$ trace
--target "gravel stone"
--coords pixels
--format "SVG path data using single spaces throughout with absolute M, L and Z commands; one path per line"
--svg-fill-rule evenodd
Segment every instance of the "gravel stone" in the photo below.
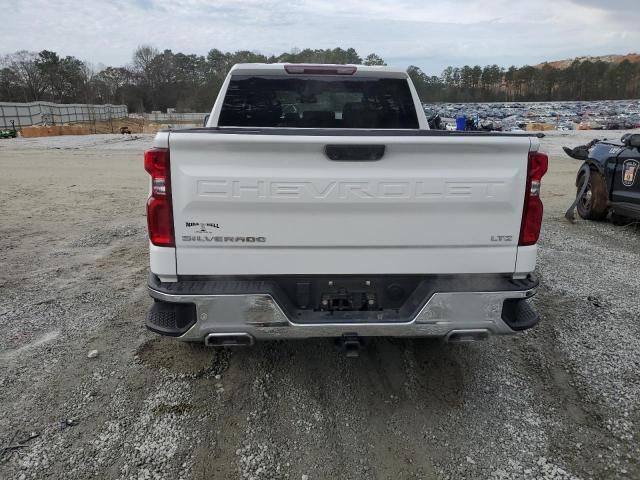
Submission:
M 621 132 L 551 132 L 541 143 L 552 154 L 550 171 L 543 181 L 545 220 L 539 250 L 540 291 L 532 301 L 541 316 L 540 326 L 519 336 L 494 338 L 479 344 L 451 345 L 429 340 L 370 339 L 358 359 L 346 359 L 329 340 L 259 343 L 250 349 L 219 351 L 153 335 L 143 327 L 150 301 L 145 288 L 148 266 L 144 205 L 148 192 L 148 177 L 141 165 L 142 151 L 151 145 L 152 136 L 142 135 L 135 141 L 123 141 L 119 135 L 0 140 L 0 289 L 0 479 L 196 479 L 209 478 L 270 480 L 319 478 L 558 479 L 640 479 L 640 325 L 639 226 L 618 227 L 606 222 L 565 221 L 562 214 L 573 198 L 578 163 L 561 156 L 561 145 L 574 146 L 598 136 L 620 137 Z M 99 362 L 76 361 L 88 357 L 87 344 L 101 357 Z

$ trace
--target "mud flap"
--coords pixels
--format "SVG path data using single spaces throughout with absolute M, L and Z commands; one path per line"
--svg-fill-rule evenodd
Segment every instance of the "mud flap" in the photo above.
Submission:
M 502 319 L 513 331 L 522 331 L 534 327 L 540 320 L 539 316 L 526 299 L 509 299 L 504 301 L 502 313 Z
M 185 333 L 196 321 L 196 308 L 195 304 L 187 303 L 172 303 L 154 300 L 153 304 L 148 313 L 145 325 L 149 330 L 162 335 L 173 336 L 179 336 Z

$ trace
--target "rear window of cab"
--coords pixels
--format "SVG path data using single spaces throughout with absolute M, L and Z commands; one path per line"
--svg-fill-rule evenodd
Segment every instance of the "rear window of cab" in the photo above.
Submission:
M 233 75 L 231 79 L 224 99 L 218 126 L 239 127 L 329 128 L 396 129 L 418 129 L 418 121 L 412 95 L 406 79 L 309 75 L 267 75 L 263 76 L 247 75 Z

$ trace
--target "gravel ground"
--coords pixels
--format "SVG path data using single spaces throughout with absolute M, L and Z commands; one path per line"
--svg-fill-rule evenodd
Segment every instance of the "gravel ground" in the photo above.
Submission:
M 145 290 L 147 263 L 144 209 L 148 181 L 140 155 L 152 137 L 95 136 L 0 140 L 0 357 L 0 478 L 229 479 L 352 479 L 375 478 L 507 479 L 640 478 L 640 302 L 639 249 L 640 227 L 578 221 L 572 225 L 562 218 L 574 192 L 573 182 L 580 163 L 561 157 L 561 144 L 573 146 L 603 132 L 562 132 L 544 138 L 544 146 L 554 155 L 544 187 L 546 210 L 539 264 L 542 286 L 534 302 L 543 319 L 539 327 L 522 335 L 462 346 L 422 340 L 373 339 L 357 360 L 339 355 L 331 341 L 266 342 L 249 349 L 219 352 L 158 337 L 143 329 L 143 318 L 150 303 Z

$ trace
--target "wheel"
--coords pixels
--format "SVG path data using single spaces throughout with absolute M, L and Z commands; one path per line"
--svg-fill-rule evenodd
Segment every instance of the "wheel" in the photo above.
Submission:
M 605 179 L 600 173 L 592 170 L 588 182 L 584 195 L 580 198 L 577 204 L 577 210 L 580 217 L 586 220 L 604 220 L 608 212 L 608 200 L 607 189 Z M 578 183 L 578 194 L 582 185 L 583 176 Z

